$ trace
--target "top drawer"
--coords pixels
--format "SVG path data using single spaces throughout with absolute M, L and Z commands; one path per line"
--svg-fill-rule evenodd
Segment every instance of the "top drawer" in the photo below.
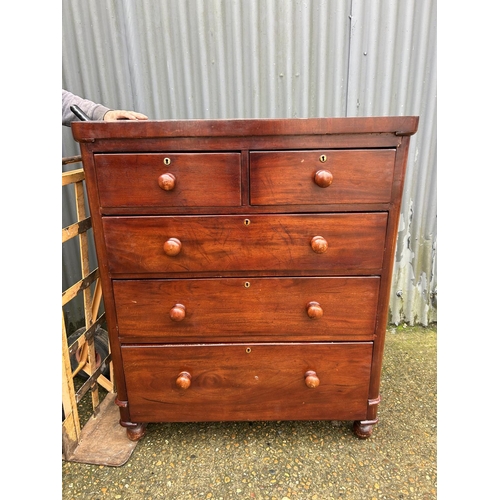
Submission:
M 98 188 L 101 207 L 225 207 L 241 205 L 241 153 L 156 153 L 154 154 L 95 154 L 95 162 Z
M 289 205 L 304 204 L 308 205 L 362 203 L 388 203 L 391 199 L 395 152 L 394 148 L 385 150 L 330 150 L 296 151 L 250 152 L 250 178 L 251 192 L 250 201 L 252 205 Z

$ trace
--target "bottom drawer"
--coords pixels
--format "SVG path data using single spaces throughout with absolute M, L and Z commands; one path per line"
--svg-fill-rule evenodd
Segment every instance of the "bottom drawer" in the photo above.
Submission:
M 356 343 L 215 344 L 143 346 L 131 345 L 121 346 L 131 421 L 136 422 L 165 422 L 263 420 L 360 420 L 366 418 L 372 353 L 372 342 Z

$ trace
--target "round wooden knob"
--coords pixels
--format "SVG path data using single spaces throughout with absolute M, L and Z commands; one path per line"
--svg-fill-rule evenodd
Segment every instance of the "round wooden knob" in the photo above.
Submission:
M 319 303 L 317 302 L 312 301 L 307 304 L 307 312 L 308 316 L 312 319 L 318 319 L 322 317 L 323 315 L 323 310 Z
M 316 373 L 317 372 L 310 370 L 312 371 L 307 371 L 305 374 L 305 383 L 307 387 L 311 388 L 315 388 L 319 386 L 320 382 L 320 381 Z
M 172 307 L 169 314 L 172 321 L 176 321 L 177 322 L 182 321 L 185 317 L 186 313 L 186 309 L 184 305 L 182 304 L 176 304 L 176 305 Z
M 184 371 L 180 373 L 179 374 L 176 380 L 176 385 L 181 389 L 185 390 L 189 388 L 191 384 L 191 374 L 188 372 Z
M 317 185 L 322 188 L 325 188 L 331 185 L 333 181 L 333 177 L 332 173 L 328 170 L 318 170 L 315 175 L 314 180 Z
M 320 254 L 326 252 L 326 251 L 328 247 L 328 242 L 321 236 L 316 236 L 314 237 L 313 237 L 310 243 L 312 248 L 314 252 Z
M 179 254 L 181 250 L 182 246 L 182 244 L 180 240 L 176 238 L 170 238 L 163 244 L 163 249 L 166 255 L 171 256 L 175 256 Z
M 158 177 L 158 184 L 160 188 L 166 191 L 170 191 L 174 189 L 175 185 L 176 179 L 174 175 L 170 173 L 166 173 L 161 175 Z

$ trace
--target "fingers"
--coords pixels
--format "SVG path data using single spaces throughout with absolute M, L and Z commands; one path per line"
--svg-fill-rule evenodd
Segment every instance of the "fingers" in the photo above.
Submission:
M 128 119 L 147 120 L 148 118 L 147 116 L 141 113 L 132 111 L 125 111 L 126 117 Z
M 133 111 L 123 110 L 111 110 L 106 112 L 102 120 L 109 122 L 109 121 L 126 120 L 147 120 L 148 118 L 147 116 L 141 113 Z

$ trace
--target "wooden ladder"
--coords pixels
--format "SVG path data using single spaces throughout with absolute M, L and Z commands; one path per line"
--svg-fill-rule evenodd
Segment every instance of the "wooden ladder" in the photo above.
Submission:
M 64 314 L 62 314 L 62 373 L 63 377 L 62 398 L 64 416 L 63 425 L 63 454 L 65 458 L 71 456 L 81 439 L 81 425 L 78 410 L 78 404 L 89 390 L 90 390 L 94 415 L 98 414 L 100 401 L 99 397 L 98 384 L 109 392 L 113 392 L 113 381 L 105 377 L 102 372 L 105 366 L 110 363 L 109 347 L 107 357 L 101 361 L 100 365 L 96 367 L 96 354 L 94 344 L 94 336 L 97 330 L 104 322 L 105 314 L 98 315 L 102 295 L 98 268 L 90 272 L 89 263 L 89 241 L 87 232 L 92 228 L 91 218 L 86 216 L 85 205 L 84 172 L 82 168 L 62 173 L 62 186 L 73 184 L 75 194 L 77 217 L 77 221 L 62 230 L 62 244 L 77 236 L 79 240 L 82 279 L 63 292 L 62 297 L 62 307 L 72 300 L 76 298 L 79 293 L 83 294 L 85 329 L 72 345 L 68 345 L 68 334 L 65 323 Z M 80 371 L 84 371 L 89 377 L 76 392 L 74 378 Z M 81 162 L 81 156 L 65 158 L 61 161 L 63 165 Z M 71 357 L 78 352 L 79 364 L 74 370 L 71 365 Z M 90 287 L 95 283 L 93 295 Z

